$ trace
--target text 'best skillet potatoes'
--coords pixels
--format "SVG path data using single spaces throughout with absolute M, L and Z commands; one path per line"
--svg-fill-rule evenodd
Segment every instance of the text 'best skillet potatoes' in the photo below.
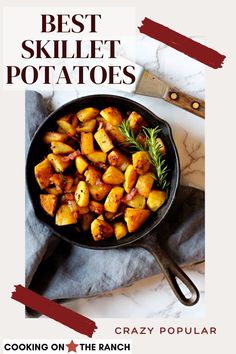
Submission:
M 90 230 L 94 240 L 99 241 L 115 236 L 118 241 L 129 233 L 137 231 L 144 223 L 152 212 L 156 212 L 166 201 L 167 194 L 158 181 L 153 160 L 148 145 L 140 151 L 133 149 L 125 133 L 121 128 L 125 125 L 132 137 L 138 142 L 138 146 L 145 146 L 147 135 L 144 130 L 148 125 L 144 118 L 134 111 L 122 115 L 119 109 L 115 107 L 106 107 L 100 110 L 94 107 L 86 107 L 75 113 L 69 113 L 57 120 L 57 128 L 53 131 L 47 131 L 44 135 L 42 141 L 42 148 L 46 150 L 45 158 L 34 167 L 34 174 L 41 191 L 39 195 L 40 203 L 45 212 L 55 219 L 55 225 L 62 226 L 76 224 L 80 230 L 86 231 Z M 160 137 L 154 139 L 156 143 L 163 157 L 166 153 L 165 145 Z

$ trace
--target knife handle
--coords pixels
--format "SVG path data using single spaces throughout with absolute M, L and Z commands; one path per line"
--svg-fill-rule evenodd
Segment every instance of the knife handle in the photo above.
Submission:
M 163 98 L 164 98 L 164 100 L 179 107 L 188 111 L 204 119 L 205 119 L 205 103 L 204 101 L 191 96 L 178 90 L 173 88 L 169 88 L 167 92 Z

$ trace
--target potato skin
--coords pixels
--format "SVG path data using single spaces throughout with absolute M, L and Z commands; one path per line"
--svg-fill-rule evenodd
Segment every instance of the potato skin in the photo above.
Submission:
M 133 165 L 129 165 L 126 170 L 124 176 L 125 177 L 124 188 L 126 193 L 130 193 L 138 177 L 137 171 L 135 169 Z
M 136 184 L 136 188 L 139 194 L 145 197 L 146 198 L 148 198 L 150 192 L 152 188 L 154 182 L 154 178 L 152 173 L 146 173 L 145 175 L 141 175 L 139 176 Z
M 77 203 L 79 207 L 84 207 L 88 206 L 89 202 L 89 189 L 85 181 L 80 181 L 77 186 L 75 193 L 75 197 L 76 203 Z
M 124 190 L 122 187 L 116 186 L 117 187 L 113 187 L 106 199 L 104 205 L 104 209 L 107 211 L 114 213 L 116 213 L 119 207 L 121 200 L 123 196 Z
M 132 159 L 133 165 L 138 174 L 143 175 L 149 171 L 151 165 L 150 162 L 149 154 L 147 152 L 143 151 L 138 151 L 132 155 Z
M 134 232 L 138 230 L 151 214 L 151 211 L 146 209 L 139 209 L 127 208 L 125 209 L 124 218 L 127 224 L 128 231 L 130 232 Z
M 147 200 L 147 205 L 151 211 L 155 212 L 156 211 L 163 205 L 166 200 L 166 192 L 164 191 L 156 190 L 152 189 L 150 193 Z
M 55 221 L 56 225 L 61 226 L 72 224 L 76 224 L 77 222 L 77 218 L 76 213 L 71 211 L 70 207 L 66 204 L 62 204 L 57 211 Z
M 58 198 L 56 195 L 52 194 L 40 194 L 40 203 L 41 205 L 48 215 L 53 216 L 55 215 L 57 204 Z
M 93 221 L 91 224 L 91 232 L 93 237 L 95 241 L 100 241 L 108 238 L 112 236 L 113 234 L 113 228 L 109 223 L 105 221 L 100 218 L 98 218 L 94 220 Z
M 124 182 L 124 176 L 120 169 L 117 168 L 113 166 L 109 166 L 107 170 L 105 172 L 102 177 L 103 182 L 109 184 L 114 185 L 118 185 Z
M 50 182 L 50 178 L 51 178 L 54 172 L 51 164 L 48 159 L 45 159 L 42 161 L 34 167 L 34 169 L 35 177 L 39 185 L 40 189 L 43 189 L 49 186 Z

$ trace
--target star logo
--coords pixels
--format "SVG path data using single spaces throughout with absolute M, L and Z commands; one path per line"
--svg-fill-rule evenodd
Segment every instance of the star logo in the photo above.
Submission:
M 76 349 L 78 345 L 79 344 L 74 343 L 72 339 L 71 342 L 68 344 L 65 345 L 68 347 L 68 352 L 74 351 L 72 352 L 77 352 L 77 349 Z

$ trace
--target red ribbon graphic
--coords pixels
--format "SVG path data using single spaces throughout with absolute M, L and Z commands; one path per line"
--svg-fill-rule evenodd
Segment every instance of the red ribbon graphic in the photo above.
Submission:
M 86 317 L 71 310 L 30 290 L 26 288 L 21 285 L 15 285 L 15 290 L 12 294 L 11 298 L 38 312 L 47 316 L 55 320 L 76 331 L 91 338 L 94 332 L 97 327 L 95 322 Z
M 226 57 L 216 51 L 177 32 L 156 22 L 155 22 L 148 18 L 144 18 L 140 27 L 138 27 L 140 32 L 154 39 L 158 40 L 175 49 L 215 69 L 222 67 L 223 62 Z

